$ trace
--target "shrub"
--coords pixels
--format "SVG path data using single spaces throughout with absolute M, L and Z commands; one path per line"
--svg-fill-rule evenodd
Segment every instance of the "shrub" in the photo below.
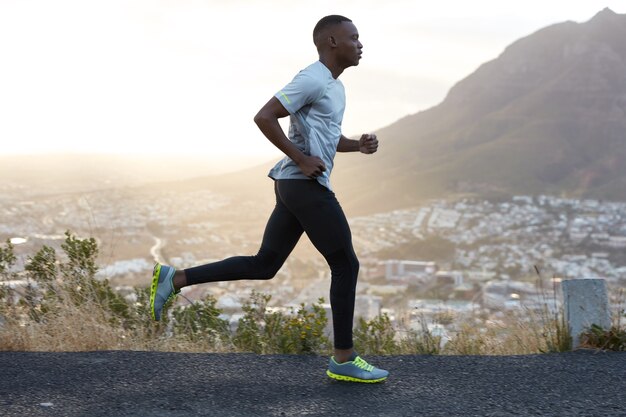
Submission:
M 363 354 L 393 354 L 398 352 L 398 346 L 395 340 L 396 332 L 387 313 L 376 317 L 369 321 L 362 318 L 358 319 L 357 325 L 354 331 L 354 342 L 356 350 Z
M 581 346 L 587 348 L 593 348 L 612 351 L 626 351 L 626 330 L 622 329 L 617 326 L 613 326 L 607 330 L 599 326 L 594 324 L 586 331 L 581 336 Z
M 66 261 L 58 262 L 55 249 L 45 246 L 29 259 L 23 274 L 28 280 L 19 303 L 12 306 L 5 290 L 1 295 L 4 307 L 1 312 L 5 323 L 0 332 L 10 335 L 11 342 L 0 344 L 0 349 L 57 350 L 77 350 L 111 348 L 128 345 L 129 339 L 127 330 L 131 329 L 134 317 L 132 307 L 127 301 L 112 289 L 107 281 L 95 280 L 97 248 L 95 239 L 79 239 L 67 231 L 65 242 L 61 245 Z M 10 244 L 2 253 L 3 269 L 15 261 Z
M 325 300 L 321 299 L 308 310 L 303 303 L 295 313 L 292 309 L 290 316 L 278 311 L 268 312 L 268 304 L 272 296 L 253 291 L 249 299 L 242 308 L 245 316 L 240 319 L 233 341 L 235 347 L 242 351 L 249 351 L 257 353 L 272 353 L 295 354 L 318 353 L 328 351 L 330 343 L 324 332 L 327 321 L 325 310 L 322 305 Z
M 8 280 L 13 279 L 15 275 L 12 271 L 12 267 L 13 267 L 15 263 L 17 258 L 14 254 L 13 245 L 8 238 L 5 243 L 6 247 L 4 248 L 0 247 L 0 278 L 3 280 Z
M 317 303 L 312 305 L 311 309 L 307 309 L 304 303 L 301 304 L 295 315 L 292 313 L 291 317 L 287 318 L 284 324 L 284 329 L 287 339 L 283 349 L 285 353 L 309 354 L 312 353 L 323 353 L 328 351 L 330 347 L 330 342 L 324 333 L 327 322 L 326 312 L 322 306 L 324 299 L 320 298 Z
M 7 239 L 5 243 L 5 247 L 0 247 L 0 281 L 9 281 L 14 279 L 16 275 L 12 270 L 16 260 L 11 242 Z M 12 304 L 14 290 L 8 285 L 0 285 L 0 304 L 0 314 L 6 314 L 7 307 Z
M 213 296 L 208 296 L 203 299 L 185 306 L 176 307 L 173 311 L 173 331 L 175 336 L 193 343 L 203 343 L 212 346 L 222 346 L 229 343 L 230 335 L 229 326 L 227 321 L 220 318 L 221 310 L 215 307 L 217 301 Z
M 245 302 L 242 308 L 244 315 L 239 321 L 237 329 L 233 340 L 235 347 L 243 351 L 250 351 L 256 353 L 263 353 L 264 349 L 262 330 L 265 324 L 267 305 L 271 298 L 271 295 L 266 295 L 253 291 L 249 300 Z M 270 320 L 270 324 L 269 331 L 274 328 L 274 320 Z

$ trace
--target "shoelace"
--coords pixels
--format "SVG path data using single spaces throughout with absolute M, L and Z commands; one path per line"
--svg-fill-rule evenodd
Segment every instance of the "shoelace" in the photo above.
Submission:
M 355 366 L 367 371 L 370 372 L 375 368 L 371 365 L 364 360 L 359 356 L 357 356 L 353 362 Z

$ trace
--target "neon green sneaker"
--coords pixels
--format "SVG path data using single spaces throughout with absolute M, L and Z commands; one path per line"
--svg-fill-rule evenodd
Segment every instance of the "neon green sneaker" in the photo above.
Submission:
M 389 372 L 375 367 L 364 360 L 359 356 L 356 356 L 354 360 L 343 363 L 337 363 L 332 356 L 330 360 L 328 369 L 326 373 L 331 378 L 343 381 L 367 383 L 376 383 L 381 382 L 387 379 Z
M 153 320 L 159 321 L 164 306 L 167 302 L 175 297 L 180 291 L 175 291 L 172 280 L 176 270 L 172 267 L 156 263 L 153 272 L 150 297 L 150 308 Z

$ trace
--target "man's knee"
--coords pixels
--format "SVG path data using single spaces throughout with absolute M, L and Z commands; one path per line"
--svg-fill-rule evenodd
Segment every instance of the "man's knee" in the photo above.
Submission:
M 325 256 L 331 270 L 332 276 L 341 276 L 353 280 L 356 284 L 356 278 L 357 278 L 360 265 L 355 253 L 351 250 L 349 251 L 342 249 Z
M 275 277 L 278 272 L 283 265 L 284 261 L 277 253 L 268 249 L 261 248 L 258 253 L 254 258 L 257 263 L 258 267 L 258 272 L 257 279 L 262 280 L 269 280 Z
M 269 267 L 261 270 L 257 277 L 257 279 L 262 280 L 270 280 L 274 278 L 280 268 Z

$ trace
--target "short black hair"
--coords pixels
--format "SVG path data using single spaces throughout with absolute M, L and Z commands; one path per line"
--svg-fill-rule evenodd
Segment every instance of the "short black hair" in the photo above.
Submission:
M 338 15 L 328 15 L 319 20 L 314 28 L 313 33 L 313 39 L 315 44 L 317 44 L 317 39 L 323 30 L 331 26 L 339 24 L 345 22 L 352 22 L 352 20 L 344 16 Z

